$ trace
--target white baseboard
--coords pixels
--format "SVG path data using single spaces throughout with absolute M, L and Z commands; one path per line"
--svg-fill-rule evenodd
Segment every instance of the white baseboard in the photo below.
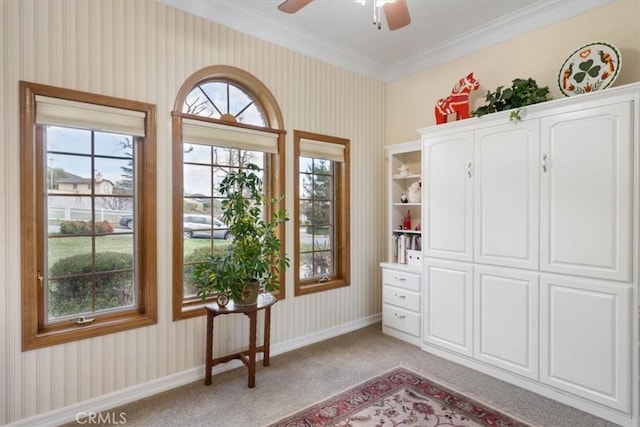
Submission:
M 110 409 L 178 387 L 204 378 L 204 365 L 174 374 L 88 400 L 11 423 L 7 426 L 56 426 L 75 421 L 88 415 L 100 413 L 105 417 L 111 417 L 108 423 L 118 424 L 120 414 L 114 413 L 108 413 Z M 372 316 L 280 343 L 272 344 L 271 349 L 271 355 L 273 356 L 291 351 L 300 348 L 362 328 L 381 321 L 381 313 Z M 242 363 L 236 359 L 227 363 L 214 367 L 214 374 L 223 372 L 240 367 Z

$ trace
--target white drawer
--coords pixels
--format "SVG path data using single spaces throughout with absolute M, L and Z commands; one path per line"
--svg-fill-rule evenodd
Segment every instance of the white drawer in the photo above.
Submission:
M 384 325 L 416 336 L 420 336 L 420 315 L 417 313 L 413 313 L 387 304 L 383 304 L 383 321 Z
M 420 290 L 420 275 L 412 273 L 405 272 L 392 269 L 383 269 L 383 285 L 390 285 L 407 289 L 419 292 Z
M 415 292 L 409 291 L 401 288 L 385 285 L 383 288 L 383 303 L 392 305 L 414 311 L 420 312 L 420 300 L 421 302 L 420 294 Z

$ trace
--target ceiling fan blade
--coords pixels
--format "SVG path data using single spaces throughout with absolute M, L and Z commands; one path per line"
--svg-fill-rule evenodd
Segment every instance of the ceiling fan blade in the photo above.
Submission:
M 386 21 L 390 30 L 395 30 L 406 26 L 410 24 L 411 20 L 406 2 L 406 0 L 397 0 L 393 3 L 387 3 L 383 5 L 383 9 L 385 14 Z
M 298 11 L 311 2 L 313 0 L 286 0 L 277 7 L 282 12 L 288 13 L 292 14 Z

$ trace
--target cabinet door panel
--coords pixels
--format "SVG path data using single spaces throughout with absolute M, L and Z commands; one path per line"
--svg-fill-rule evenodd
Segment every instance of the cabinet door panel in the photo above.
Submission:
M 630 103 L 621 103 L 544 118 L 541 122 L 542 157 L 546 155 L 546 170 L 541 173 L 541 270 L 617 280 L 629 280 L 630 231 L 631 148 Z
M 476 267 L 474 279 L 474 357 L 478 359 L 499 367 L 538 380 L 538 273 L 494 268 Z
M 539 121 L 535 120 L 523 123 L 502 125 L 479 130 L 475 135 L 475 167 L 474 230 L 475 262 L 533 269 L 538 269 L 538 253 L 539 171 Z
M 430 261 L 425 264 L 424 312 L 423 316 L 425 324 L 424 333 L 424 341 L 466 355 L 471 356 L 473 352 L 472 345 L 472 274 L 473 270 L 472 266 L 459 263 L 434 262 Z
M 554 386 L 628 413 L 630 385 L 630 316 L 629 311 L 631 287 L 626 285 L 559 276 L 541 275 L 541 328 L 540 335 L 541 381 Z
M 423 188 L 425 199 L 422 203 L 428 206 L 424 214 L 425 222 L 423 233 L 426 239 L 426 245 L 422 244 L 426 255 L 456 260 L 471 261 L 473 257 L 472 246 L 472 237 L 473 169 L 473 132 L 468 132 L 440 138 L 435 138 L 425 142 L 425 166 Z

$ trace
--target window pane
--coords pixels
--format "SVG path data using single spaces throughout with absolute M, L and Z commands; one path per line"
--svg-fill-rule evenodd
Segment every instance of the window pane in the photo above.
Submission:
M 213 147 L 213 160 L 214 164 L 222 166 L 233 165 L 238 166 L 238 158 L 239 150 L 235 149 L 223 147 Z
M 122 159 L 104 158 L 96 157 L 94 161 L 94 168 L 95 172 L 94 181 L 95 188 L 94 189 L 96 195 L 119 194 L 133 195 L 133 159 Z
M 331 223 L 332 213 L 332 203 L 324 201 L 318 201 L 312 203 L 312 210 L 311 221 L 313 225 L 317 226 L 328 225 Z
M 115 273 L 99 274 L 96 275 L 95 293 L 95 310 L 118 309 L 134 306 L 135 299 L 134 294 L 134 280 L 132 271 L 120 271 Z
M 185 143 L 183 146 L 183 161 L 186 163 L 192 163 L 211 164 L 212 147 L 204 145 L 199 144 Z
M 331 168 L 331 161 L 322 159 L 314 159 L 313 166 L 315 175 L 316 174 L 330 174 L 332 173 Z
M 219 82 L 211 82 L 196 87 L 188 94 L 183 107 L 183 112 L 190 114 L 198 115 L 206 117 L 218 118 L 226 112 L 226 85 Z
M 62 155 L 48 153 L 46 157 L 47 168 L 46 187 L 49 194 L 90 194 L 91 190 L 92 172 L 91 157 L 87 156 L 71 155 Z
M 104 220 L 110 222 L 114 227 L 118 227 L 119 222 L 123 215 L 131 215 L 133 210 L 133 204 L 134 200 L 133 197 L 126 197 L 110 195 L 100 195 L 95 199 L 96 219 L 98 221 L 102 221 Z
M 46 133 L 46 146 L 47 151 L 87 154 L 91 154 L 91 131 L 87 130 L 76 129 L 53 126 L 47 126 L 45 131 Z
M 62 317 L 86 314 L 92 312 L 93 302 L 93 281 L 91 276 L 75 276 L 48 281 L 48 289 L 47 308 L 49 321 L 55 321 Z
M 241 123 L 253 125 L 258 126 L 265 126 L 265 120 L 263 114 L 255 104 L 253 104 L 246 109 L 246 110 L 236 117 L 238 122 Z
M 112 264 L 107 264 L 100 266 L 96 264 L 96 271 L 107 271 L 104 269 L 130 269 L 134 267 L 134 238 L 132 234 L 112 234 L 112 235 L 96 237 L 95 242 L 95 250 L 97 254 L 102 253 L 112 253 L 123 254 L 127 256 L 116 256 Z
M 94 153 L 95 155 L 125 158 L 131 159 L 133 156 L 133 137 L 126 135 L 102 132 L 95 132 L 95 146 Z
M 333 184 L 332 180 L 331 175 L 315 175 L 313 178 L 313 191 L 315 199 L 331 199 L 333 192 Z
M 232 85 L 229 85 L 229 112 L 235 116 L 248 106 L 252 101 L 250 97 L 242 90 Z
M 205 166 L 186 164 L 184 166 L 184 175 L 183 182 L 185 195 L 188 195 L 193 197 L 202 196 L 211 196 L 211 166 Z
M 92 242 L 91 237 L 51 237 L 47 239 L 47 263 L 49 267 L 49 276 L 64 275 L 71 274 L 71 270 L 73 266 L 73 260 L 68 258 L 80 255 L 85 255 L 90 256 L 92 252 Z

